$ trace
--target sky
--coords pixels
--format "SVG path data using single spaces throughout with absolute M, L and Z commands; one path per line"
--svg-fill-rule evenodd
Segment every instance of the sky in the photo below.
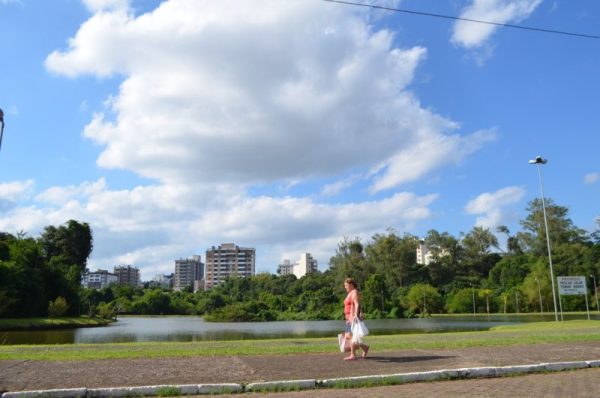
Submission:
M 458 237 L 478 225 L 495 231 L 501 224 L 518 233 L 529 200 L 541 197 L 538 170 L 527 162 L 539 155 L 549 160 L 541 169 L 545 197 L 566 208 L 576 227 L 596 231 L 600 209 L 600 40 L 312 0 L 0 0 L 0 107 L 5 113 L 4 135 L 0 152 L 0 231 L 38 237 L 48 225 L 60 226 L 70 219 L 90 223 L 95 245 L 88 263 L 89 269 L 110 269 L 119 264 L 138 266 L 143 280 L 174 271 L 174 259 L 192 257 L 224 242 L 256 248 L 256 272 L 274 272 L 283 259 L 297 260 L 303 252 L 312 253 L 324 271 L 343 238 L 371 241 L 373 235 L 389 231 L 423 237 L 432 229 Z M 600 2 L 575 0 L 371 0 L 373 5 L 566 32 L 600 36 Z

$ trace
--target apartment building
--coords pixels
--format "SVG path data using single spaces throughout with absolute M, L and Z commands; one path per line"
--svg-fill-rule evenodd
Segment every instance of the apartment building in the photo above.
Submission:
M 293 271 L 294 263 L 293 265 L 289 259 L 284 259 L 282 264 L 278 265 L 277 273 L 282 276 L 285 275 L 290 275 L 294 273 Z
M 255 248 L 250 248 L 240 247 L 232 243 L 224 243 L 217 247 L 212 246 L 212 248 L 206 251 L 205 280 L 205 289 L 209 289 L 221 283 L 228 277 L 247 277 L 255 275 Z
M 135 267 L 122 265 L 122 266 L 114 266 L 114 272 L 117 276 L 119 285 L 127 285 L 135 287 L 139 287 L 141 285 L 139 269 Z
M 202 284 L 202 281 L 204 277 L 204 265 L 201 261 L 201 255 L 195 255 L 190 258 L 175 260 L 175 265 L 174 282 L 173 287 L 175 291 L 180 291 L 188 287 L 192 288 L 194 292 L 198 290 Z
M 103 270 L 99 269 L 94 272 L 90 272 L 87 268 L 82 276 L 82 286 L 87 288 L 100 289 L 104 288 L 114 283 L 114 284 L 118 283 L 118 278 L 116 274 L 108 272 L 108 270 Z
M 424 240 L 418 240 L 416 250 L 416 260 L 417 264 L 424 265 L 426 266 L 442 257 L 449 255 L 448 251 L 440 248 L 436 246 L 432 247 L 427 246 Z
M 302 253 L 300 259 L 293 263 L 288 259 L 284 259 L 282 264 L 278 264 L 278 271 L 277 271 L 279 275 L 287 275 L 294 274 L 297 278 L 301 278 L 307 274 L 312 273 L 317 271 L 317 260 L 312 257 L 310 253 Z

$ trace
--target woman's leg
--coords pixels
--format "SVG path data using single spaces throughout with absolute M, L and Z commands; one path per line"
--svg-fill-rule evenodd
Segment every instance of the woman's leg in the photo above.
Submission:
M 365 344 L 362 344 L 360 345 L 363 351 L 362 358 L 366 358 L 367 355 L 369 350 L 369 346 Z
M 343 359 L 347 360 L 351 360 L 356 359 L 356 349 L 357 345 L 353 343 L 352 343 L 350 347 L 351 347 L 350 355 L 347 357 Z

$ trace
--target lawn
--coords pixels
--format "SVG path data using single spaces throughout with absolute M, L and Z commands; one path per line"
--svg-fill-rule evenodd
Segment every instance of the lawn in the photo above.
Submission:
M 302 353 L 329 353 L 337 351 L 337 338 L 333 336 L 329 338 L 301 338 L 258 340 L 184 342 L 151 342 L 96 344 L 36 345 L 0 345 L 0 360 L 40 360 L 44 361 L 150 358 L 235 355 L 280 355 Z M 511 326 L 498 326 L 487 331 L 369 336 L 368 341 L 376 351 L 411 349 L 445 349 L 533 344 L 596 341 L 600 344 L 600 321 L 575 320 L 562 322 L 543 322 L 529 323 Z
M 1 335 L 1 331 L 12 330 L 32 330 L 51 329 L 74 328 L 103 326 L 112 322 L 106 319 L 85 317 L 69 317 L 43 318 L 39 318 L 18 318 L 0 319 L 0 337 Z

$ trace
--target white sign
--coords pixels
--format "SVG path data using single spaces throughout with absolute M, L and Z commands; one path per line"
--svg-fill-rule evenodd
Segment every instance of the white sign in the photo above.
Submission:
M 573 276 L 561 277 L 557 277 L 559 290 L 559 294 L 564 295 L 587 295 L 586 281 L 584 276 Z

